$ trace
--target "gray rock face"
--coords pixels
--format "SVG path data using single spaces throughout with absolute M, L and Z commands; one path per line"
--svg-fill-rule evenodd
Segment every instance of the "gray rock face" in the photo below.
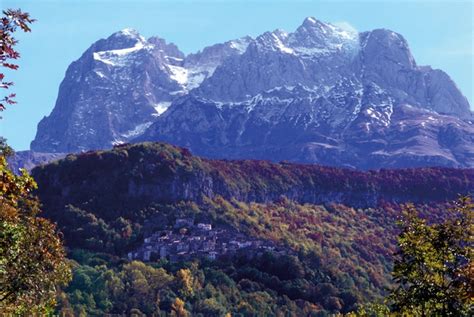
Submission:
M 41 122 L 31 148 L 46 151 L 71 151 L 109 147 L 115 143 L 133 141 L 165 141 L 190 148 L 195 154 L 223 158 L 255 158 L 275 160 L 286 160 L 363 168 L 422 166 L 432 165 L 474 167 L 474 120 L 468 102 L 446 73 L 417 65 L 404 38 L 395 32 L 381 29 L 361 33 L 308 18 L 294 33 L 277 30 L 265 33 L 254 39 L 247 37 L 206 48 L 200 52 L 185 56 L 173 45 L 155 37 L 146 41 L 134 32 L 118 33 L 96 43 L 77 61 L 71 65 L 61 86 L 57 104 L 52 114 Z M 105 76 L 96 75 L 98 71 Z

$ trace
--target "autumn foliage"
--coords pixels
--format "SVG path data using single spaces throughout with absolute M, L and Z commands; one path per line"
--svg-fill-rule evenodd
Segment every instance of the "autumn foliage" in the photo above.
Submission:
M 3 143 L 0 155 L 0 312 L 5 313 L 45 313 L 54 307 L 57 286 L 68 281 L 70 273 L 61 240 L 57 233 L 55 226 L 49 220 L 39 217 L 40 210 L 38 201 L 32 194 L 32 190 L 36 188 L 36 182 L 23 170 L 21 175 L 15 175 L 8 168 L 5 153 L 10 152 Z
M 10 61 L 12 60 L 16 60 L 21 56 L 14 46 L 19 42 L 13 37 L 13 33 L 19 28 L 26 33 L 31 31 L 29 24 L 33 23 L 35 20 L 30 17 L 28 13 L 17 10 L 8 9 L 3 11 L 3 17 L 1 18 L 0 33 L 0 62 L 3 67 L 14 70 L 18 69 L 19 65 Z M 15 94 L 11 93 L 1 99 L 0 100 L 0 111 L 5 110 L 7 105 L 15 104 L 17 102 L 14 100 Z M 5 81 L 5 75 L 2 71 L 0 74 L 0 88 L 8 89 L 13 86 L 13 82 Z
M 219 261 L 215 264 L 203 263 L 199 270 L 186 271 L 183 264 L 161 264 L 176 280 L 167 286 L 169 292 L 160 293 L 159 310 L 195 314 L 212 312 L 265 316 L 284 314 L 306 316 L 311 312 L 318 314 L 353 311 L 362 303 L 379 300 L 387 294 L 386 290 L 392 285 L 391 274 L 397 234 L 396 220 L 400 213 L 399 203 L 414 201 L 430 220 L 444 219 L 446 202 L 456 198 L 458 193 L 468 194 L 474 190 L 474 170 L 465 169 L 430 168 L 371 171 L 367 172 L 318 166 L 260 161 L 232 161 L 203 159 L 192 155 L 188 150 L 163 143 L 144 143 L 118 146 L 111 151 L 97 151 L 68 156 L 63 160 L 36 168 L 33 173 L 40 186 L 37 192 L 44 205 L 46 215 L 57 222 L 69 247 L 121 257 L 138 246 L 153 228 L 180 217 L 202 217 L 213 223 L 227 225 L 250 236 L 271 241 L 292 251 L 286 256 L 265 255 L 251 259 L 244 256 Z M 95 290 L 82 292 L 82 296 L 73 295 L 81 288 L 77 285 L 68 289 L 66 297 L 77 313 L 82 309 L 91 314 L 95 311 L 86 309 L 92 293 L 99 313 L 125 313 L 129 311 L 112 301 L 113 305 L 105 310 L 106 302 Z M 218 279 L 209 276 L 210 265 L 222 277 Z M 150 308 L 140 304 L 140 312 L 152 312 Z M 121 267 L 114 266 L 119 276 Z M 110 292 L 107 298 L 117 298 Z

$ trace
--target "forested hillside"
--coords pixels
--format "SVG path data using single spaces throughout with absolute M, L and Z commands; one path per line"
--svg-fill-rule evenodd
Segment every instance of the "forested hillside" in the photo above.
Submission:
M 441 202 L 454 199 L 460 194 L 468 194 L 474 190 L 474 169 L 426 168 L 399 169 L 371 171 L 365 172 L 353 170 L 312 165 L 294 164 L 284 162 L 277 164 L 266 161 L 249 160 L 235 161 L 203 159 L 193 155 L 186 149 L 172 146 L 165 143 L 143 143 L 135 145 L 124 145 L 116 147 L 110 151 L 93 151 L 75 155 L 71 154 L 64 159 L 48 165 L 36 168 L 33 172 L 33 177 L 41 184 L 39 193 L 43 198 L 45 204 L 51 206 L 62 206 L 64 202 L 93 204 L 100 208 L 113 209 L 115 205 L 121 206 L 132 202 L 134 207 L 137 203 L 164 202 L 171 203 L 187 200 L 202 202 L 203 197 L 221 196 L 227 199 L 233 198 L 240 201 L 271 202 L 283 196 L 300 203 L 322 204 L 328 202 L 344 203 L 351 206 L 364 207 L 374 207 L 384 202 L 399 203 L 410 201 L 418 203 L 429 202 Z
M 130 313 L 133 307 L 147 314 L 159 311 L 163 315 L 182 309 L 195 315 L 218 316 L 230 313 L 234 316 L 292 315 L 297 316 L 304 314 L 323 315 L 330 312 L 350 312 L 359 304 L 380 299 L 391 285 L 392 255 L 395 250 L 396 222 L 399 215 L 399 204 L 414 201 L 432 219 L 443 216 L 444 207 L 459 194 L 472 194 L 474 190 L 474 170 L 431 168 L 371 171 L 366 172 L 309 165 L 248 161 L 207 160 L 192 155 L 188 150 L 161 143 L 116 146 L 113 150 L 68 155 L 65 159 L 34 169 L 32 173 L 39 185 L 38 195 L 44 205 L 45 215 L 58 223 L 73 258 L 77 261 L 73 283 L 65 290 L 60 308 L 95 314 L 109 313 Z M 171 262 L 164 258 L 148 264 L 126 262 L 127 253 L 139 247 L 150 234 L 185 217 L 228 226 L 248 236 L 270 241 L 286 251 L 278 254 L 270 252 L 237 252 L 214 261 L 197 257 L 187 262 Z M 157 302 L 143 301 L 148 297 L 158 298 Z

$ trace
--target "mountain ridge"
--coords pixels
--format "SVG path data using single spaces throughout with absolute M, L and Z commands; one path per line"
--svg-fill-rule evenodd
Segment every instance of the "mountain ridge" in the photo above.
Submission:
M 31 173 L 40 184 L 40 196 L 55 197 L 60 200 L 67 196 L 71 199 L 79 192 L 99 193 L 121 197 L 139 197 L 139 201 L 154 201 L 164 203 L 176 203 L 182 201 L 202 202 L 202 195 L 212 198 L 220 196 L 230 200 L 234 198 L 240 201 L 265 203 L 279 200 L 282 196 L 302 204 L 340 203 L 364 208 L 375 207 L 384 203 L 400 204 L 406 202 L 422 203 L 447 201 L 456 199 L 457 195 L 471 195 L 474 191 L 474 169 L 433 168 L 383 169 L 376 171 L 360 171 L 341 168 L 285 162 L 277 163 L 259 160 L 218 160 L 202 158 L 193 154 L 187 149 L 164 143 L 145 142 L 138 144 L 127 144 L 116 146 L 111 150 L 103 151 L 92 151 L 68 156 L 55 162 L 37 167 Z M 60 202 L 43 201 L 52 206 L 65 206 Z M 117 204 L 129 204 L 125 201 L 116 200 Z M 112 173 L 107 178 L 98 175 Z M 83 200 L 84 196 L 79 194 L 78 199 Z
M 145 40 L 135 31 L 127 29 L 95 43 L 71 66 L 61 86 L 57 104 L 51 115 L 40 122 L 37 135 L 31 146 L 32 150 L 46 152 L 74 152 L 93 149 L 105 149 L 124 142 L 164 141 L 190 148 L 194 153 L 219 158 L 254 158 L 295 161 L 366 169 L 389 167 L 431 166 L 474 167 L 474 130 L 469 103 L 446 73 L 427 66 L 418 66 L 403 36 L 390 30 L 382 29 L 359 33 L 353 30 L 322 22 L 309 17 L 292 34 L 279 30 L 264 33 L 255 38 L 247 37 L 207 47 L 196 53 L 185 56 L 176 46 L 156 37 Z

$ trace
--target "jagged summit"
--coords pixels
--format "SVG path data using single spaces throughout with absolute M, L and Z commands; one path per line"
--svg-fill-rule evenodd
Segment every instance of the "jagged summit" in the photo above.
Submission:
M 316 19 L 312 17 L 307 17 L 303 22 L 296 30 L 294 33 L 303 33 L 320 34 L 324 34 L 327 36 L 339 36 L 343 38 L 351 39 L 356 36 L 357 36 L 357 32 L 353 29 L 343 28 L 335 24 L 323 22 Z
M 130 29 L 125 29 L 120 31 L 115 32 L 105 39 L 102 39 L 94 43 L 85 53 L 86 54 L 92 51 L 102 51 L 123 49 L 133 47 L 139 43 L 145 43 L 145 38 L 139 34 L 136 30 Z
M 315 33 L 317 32 L 324 33 L 322 34 L 327 33 L 335 27 L 335 26 L 329 23 L 326 23 L 317 19 L 313 17 L 308 17 L 306 18 L 305 18 L 302 24 L 296 29 L 295 33 L 302 32 L 311 32 Z
M 317 25 L 319 23 L 323 23 L 321 22 L 315 18 L 313 17 L 306 17 L 303 22 L 302 25 L 305 26 L 310 26 Z
M 296 29 L 295 33 L 311 32 L 312 33 L 321 33 L 325 34 L 329 33 L 338 27 L 330 23 L 327 23 L 316 19 L 316 18 L 312 17 L 309 17 L 305 18 L 302 24 Z
M 124 36 L 134 38 L 142 38 L 142 37 L 136 29 L 130 28 L 125 28 L 113 34 L 112 36 Z
M 139 42 L 143 43 L 147 41 L 146 40 L 136 29 L 130 28 L 126 28 L 111 34 L 107 39 L 106 37 L 106 41 L 114 43 L 123 43 L 130 46 L 134 46 L 135 43 Z
M 56 106 L 50 116 L 40 122 L 37 135 L 31 146 L 33 150 L 45 152 L 71 152 L 83 150 L 108 148 L 115 144 L 145 140 L 162 140 L 191 148 L 197 154 L 215 157 L 289 160 L 364 168 L 437 165 L 450 166 L 474 166 L 474 131 L 469 103 L 446 73 L 417 64 L 404 37 L 390 30 L 380 29 L 359 33 L 352 28 L 324 22 L 308 16 L 296 30 L 288 32 L 279 29 L 261 34 L 255 38 L 245 37 L 207 47 L 196 53 L 185 55 L 174 45 L 157 36 L 146 40 L 135 30 L 125 29 L 95 43 L 76 61 L 72 63 L 61 86 Z

